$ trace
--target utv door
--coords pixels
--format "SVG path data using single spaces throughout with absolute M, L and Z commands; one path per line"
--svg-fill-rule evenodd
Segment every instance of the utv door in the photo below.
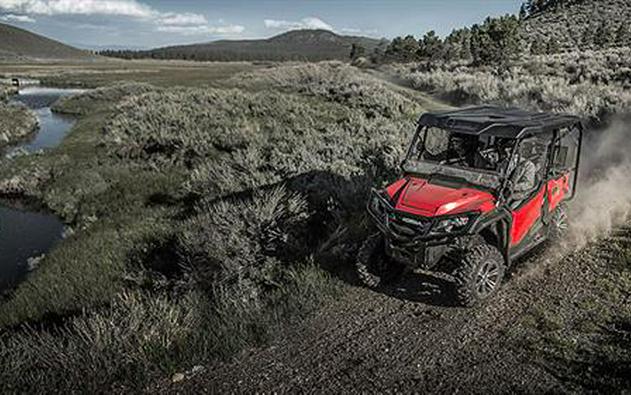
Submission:
M 551 155 L 550 167 L 547 179 L 547 193 L 548 213 L 553 212 L 558 206 L 562 202 L 570 199 L 574 196 L 578 173 L 577 171 L 578 167 L 579 155 L 582 137 L 582 131 L 580 127 L 560 129 L 555 135 Z
M 535 185 L 526 198 L 516 202 L 513 202 L 511 206 L 512 224 L 510 232 L 510 246 L 515 252 L 528 245 L 530 241 L 535 239 L 543 225 L 542 217 L 545 204 L 547 185 L 545 177 L 548 163 L 551 144 L 553 140 L 551 135 L 540 135 L 528 137 L 520 141 L 516 149 L 516 154 L 534 164 L 536 168 Z

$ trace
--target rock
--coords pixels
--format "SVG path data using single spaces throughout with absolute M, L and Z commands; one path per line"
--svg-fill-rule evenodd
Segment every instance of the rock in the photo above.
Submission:
M 189 374 L 191 375 L 195 375 L 203 372 L 206 370 L 204 366 L 200 365 L 196 365 L 190 370 Z
M 32 257 L 27 260 L 27 270 L 30 272 L 35 270 L 39 265 L 46 255 L 44 254 L 41 255 L 36 257 Z
M 66 239 L 73 236 L 75 234 L 75 230 L 71 227 L 70 226 L 66 226 L 62 234 L 62 238 L 65 239 Z
M 174 383 L 177 383 L 182 381 L 185 379 L 185 375 L 182 373 L 175 373 L 172 377 L 171 381 Z

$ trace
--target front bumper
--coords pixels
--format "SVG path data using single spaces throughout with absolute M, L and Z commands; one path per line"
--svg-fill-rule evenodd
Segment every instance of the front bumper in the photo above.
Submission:
M 369 202 L 368 210 L 376 225 L 385 236 L 386 252 L 388 256 L 405 265 L 414 268 L 433 269 L 440 263 L 442 259 L 461 239 L 468 236 L 464 233 L 444 235 L 431 235 L 430 230 L 437 218 L 421 217 L 395 210 L 389 199 L 374 189 Z M 375 202 L 380 203 L 375 206 Z

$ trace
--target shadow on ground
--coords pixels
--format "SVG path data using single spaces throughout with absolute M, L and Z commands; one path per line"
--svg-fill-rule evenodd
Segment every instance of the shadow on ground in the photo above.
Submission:
M 398 299 L 403 300 L 430 305 L 445 307 L 456 307 L 453 291 L 453 282 L 444 278 L 428 273 L 405 273 L 397 282 L 388 285 L 376 290 L 376 291 Z

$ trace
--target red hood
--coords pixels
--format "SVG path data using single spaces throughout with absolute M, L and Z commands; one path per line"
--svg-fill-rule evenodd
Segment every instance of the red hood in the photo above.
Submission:
M 390 197 L 398 196 L 395 206 L 397 210 L 423 216 L 436 216 L 465 213 L 474 211 L 487 212 L 495 207 L 494 197 L 490 193 L 471 188 L 455 188 L 428 183 L 425 179 L 409 177 L 395 182 L 386 189 Z

